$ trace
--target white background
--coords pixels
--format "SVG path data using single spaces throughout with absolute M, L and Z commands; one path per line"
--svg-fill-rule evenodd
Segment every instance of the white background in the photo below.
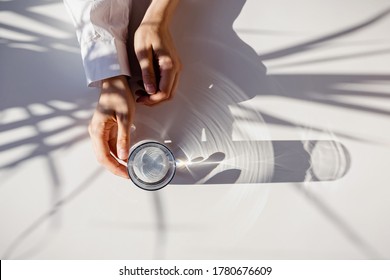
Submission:
M 345 164 L 346 174 L 331 181 L 310 182 L 307 178 L 298 178 L 284 174 L 279 181 L 264 179 L 275 170 L 248 174 L 263 175 L 255 182 L 208 184 L 173 184 L 156 193 L 142 191 L 128 181 L 115 177 L 98 166 L 94 158 L 86 128 L 98 96 L 97 90 L 87 89 L 73 28 L 61 2 L 37 0 L 25 1 L 1 1 L 0 5 L 0 255 L 2 259 L 307 259 L 388 259 L 390 255 L 390 190 L 389 186 L 390 102 L 390 2 L 384 0 L 360 1 L 258 0 L 238 1 L 182 1 L 176 14 L 173 31 L 184 66 L 181 83 L 177 95 L 197 99 L 190 93 L 210 91 L 209 95 L 218 97 L 217 101 L 233 112 L 234 108 L 225 92 L 242 93 L 245 98 L 233 101 L 241 102 L 245 114 L 251 109 L 257 117 L 250 123 L 246 114 L 243 122 L 228 123 L 227 136 L 263 141 L 290 141 L 304 143 L 308 140 L 331 140 L 343 144 L 350 164 Z M 320 154 L 319 166 L 325 173 L 339 164 L 328 154 Z M 169 126 L 172 135 L 187 134 L 177 118 Z M 207 109 L 210 104 L 199 101 L 196 105 L 205 105 L 203 109 L 218 121 L 222 116 Z M 152 118 L 169 111 L 163 107 L 148 115 Z M 294 150 L 286 149 L 283 155 L 295 160 Z M 205 134 L 223 138 L 218 132 L 206 130 Z M 271 150 L 268 155 L 279 156 Z M 191 137 L 202 137 L 194 132 Z

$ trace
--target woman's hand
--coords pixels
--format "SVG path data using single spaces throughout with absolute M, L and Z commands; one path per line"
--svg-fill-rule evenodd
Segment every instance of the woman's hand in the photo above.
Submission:
M 136 32 L 134 39 L 134 47 L 142 72 L 142 76 L 145 89 L 148 94 L 137 98 L 137 102 L 151 106 L 170 99 L 174 96 L 175 91 L 178 82 L 181 65 L 179 57 L 174 45 L 168 26 L 177 1 L 168 0 L 154 0 L 149 7 L 142 22 Z
M 98 162 L 114 174 L 128 179 L 128 174 L 125 166 L 116 159 L 127 161 L 130 147 L 130 132 L 135 109 L 134 99 L 129 88 L 127 80 L 125 76 L 118 76 L 104 80 L 103 81 L 101 92 L 97 107 L 92 118 L 89 128 L 89 133 L 92 140 L 95 154 Z

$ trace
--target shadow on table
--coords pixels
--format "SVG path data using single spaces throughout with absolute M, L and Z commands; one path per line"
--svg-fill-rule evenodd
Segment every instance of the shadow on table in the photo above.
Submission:
M 334 84 L 345 83 L 361 84 L 388 81 L 389 75 L 292 75 L 268 76 L 262 60 L 276 59 L 315 47 L 320 48 L 322 43 L 359 31 L 380 21 L 389 15 L 387 10 L 353 27 L 340 30 L 308 42 L 259 56 L 253 49 L 238 37 L 232 26 L 244 5 L 245 0 L 217 0 L 213 1 L 181 1 L 173 23 L 173 33 L 184 67 L 177 95 L 173 101 L 151 109 L 139 107 L 136 121 L 137 129 L 133 141 L 144 139 L 171 140 L 175 151 L 184 163 L 183 172 L 178 174 L 175 184 L 216 184 L 278 182 L 295 182 L 333 180 L 341 177 L 349 170 L 350 158 L 346 147 L 336 140 L 284 141 L 272 141 L 267 129 L 267 124 L 276 124 L 291 127 L 303 126 L 282 118 L 247 108 L 242 105 L 257 96 L 287 95 L 280 83 L 289 88 L 288 94 L 299 100 L 307 99 L 341 108 L 352 108 L 364 112 L 389 115 L 387 111 L 374 110 L 368 106 L 358 106 L 327 99 L 317 99 L 309 95 L 311 91 L 326 93 L 389 97 L 388 93 L 382 92 L 347 91 L 335 89 Z M 10 173 L 25 161 L 42 156 L 47 159 L 47 171 L 53 183 L 53 202 L 50 210 L 24 230 L 7 249 L 4 258 L 12 258 L 18 245 L 46 221 L 57 215 L 63 207 L 89 186 L 96 176 L 90 176 L 90 182 L 83 182 L 71 196 L 64 196 L 61 191 L 61 173 L 50 154 L 56 150 L 69 147 L 87 137 L 86 126 L 97 97 L 88 90 L 80 93 L 80 85 L 85 84 L 79 56 L 75 51 L 77 44 L 73 35 L 60 38 L 37 31 L 2 22 L 0 28 L 26 35 L 18 38 L 9 37 L 0 40 L 1 54 L 0 101 L 1 117 L 0 132 L 17 136 L 16 129 L 29 128 L 31 135 L 24 134 L 18 139 L 0 142 L 1 163 L 0 169 Z M 35 0 L 26 2 L 9 1 L 0 3 L 1 10 L 15 13 L 55 28 L 71 32 L 70 26 L 50 17 L 31 12 L 30 8 L 48 2 Z M 159 233 L 164 237 L 156 251 L 156 257 L 163 258 L 166 230 L 163 202 L 158 194 L 153 194 Z M 61 134 L 80 126 L 85 131 L 73 133 L 67 138 Z M 346 222 L 339 219 L 337 213 L 332 213 L 328 218 L 348 227 Z M 335 135 L 362 141 L 368 141 L 355 135 L 335 133 Z M 354 238 L 356 246 L 370 247 L 362 238 Z M 369 252 L 363 248 L 363 252 L 370 258 L 374 255 Z M 43 124 L 48 121 L 54 121 L 49 127 Z M 6 153 L 11 151 L 13 156 L 5 157 Z M 50 142 L 56 135 L 60 140 Z M 322 131 L 321 128 L 311 127 L 310 129 Z M 60 119 L 66 121 L 61 125 Z

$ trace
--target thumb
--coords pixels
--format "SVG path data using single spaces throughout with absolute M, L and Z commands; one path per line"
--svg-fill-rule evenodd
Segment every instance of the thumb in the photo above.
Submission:
M 117 154 L 118 158 L 122 160 L 127 161 L 129 155 L 130 143 L 130 123 L 128 120 L 124 120 L 120 118 L 118 118 L 118 125 L 117 146 Z

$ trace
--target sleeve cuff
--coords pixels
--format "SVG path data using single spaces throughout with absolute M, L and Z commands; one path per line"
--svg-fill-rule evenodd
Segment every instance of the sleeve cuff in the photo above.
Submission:
M 102 81 L 104 79 L 121 75 L 131 76 L 128 59 L 126 43 L 115 39 L 109 40 L 100 40 L 99 39 L 87 42 L 82 48 L 82 58 L 88 85 L 90 87 L 101 87 Z

